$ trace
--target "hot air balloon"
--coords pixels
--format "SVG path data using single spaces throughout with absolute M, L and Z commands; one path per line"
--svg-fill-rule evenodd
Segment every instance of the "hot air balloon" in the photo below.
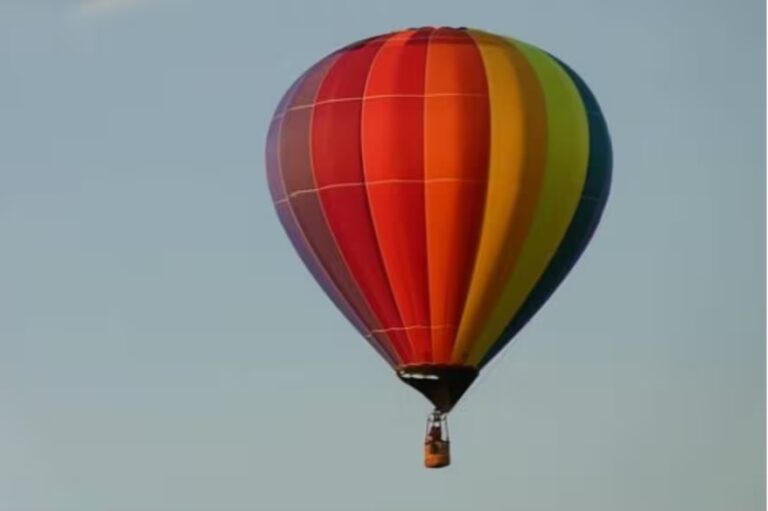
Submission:
M 451 463 L 445 418 L 487 363 L 513 339 L 562 282 L 591 239 L 602 214 L 610 188 L 612 157 L 607 127 L 595 98 L 580 77 L 559 59 L 527 43 L 472 29 L 423 27 L 393 32 L 356 42 L 326 56 L 299 77 L 282 98 L 271 121 L 266 146 L 268 183 L 279 219 L 304 264 L 337 307 L 405 383 L 422 393 L 435 407 L 428 420 L 425 447 L 425 466 L 440 467 Z

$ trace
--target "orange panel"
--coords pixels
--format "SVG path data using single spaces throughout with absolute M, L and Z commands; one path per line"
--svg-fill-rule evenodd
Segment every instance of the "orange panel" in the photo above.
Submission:
M 439 29 L 434 32 L 427 51 L 424 133 L 425 143 L 425 198 L 430 308 L 432 327 L 432 353 L 434 363 L 445 363 L 449 361 L 471 276 L 482 220 L 488 171 L 490 122 L 488 90 L 482 58 L 472 38 L 461 30 Z

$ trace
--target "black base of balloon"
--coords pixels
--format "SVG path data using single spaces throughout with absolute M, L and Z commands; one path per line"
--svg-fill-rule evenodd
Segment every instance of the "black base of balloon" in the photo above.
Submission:
M 442 413 L 448 413 L 477 377 L 478 373 L 477 368 L 470 366 L 461 366 L 426 364 L 419 365 L 405 365 L 397 368 L 397 374 L 402 381 L 419 391 L 432 402 L 436 410 Z

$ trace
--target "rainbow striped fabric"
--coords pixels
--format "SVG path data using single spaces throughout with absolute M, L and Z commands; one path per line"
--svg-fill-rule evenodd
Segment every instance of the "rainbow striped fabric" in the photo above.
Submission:
M 598 105 L 585 83 L 568 67 L 544 51 L 524 43 L 477 30 L 429 27 L 399 31 L 357 42 L 327 56 L 302 75 L 285 94 L 270 125 L 267 143 L 267 171 L 269 184 L 279 218 L 303 262 L 336 305 L 388 363 L 397 368 L 419 365 L 482 367 L 511 340 L 554 291 L 578 259 L 595 230 L 607 199 L 611 175 L 611 149 L 607 128 Z

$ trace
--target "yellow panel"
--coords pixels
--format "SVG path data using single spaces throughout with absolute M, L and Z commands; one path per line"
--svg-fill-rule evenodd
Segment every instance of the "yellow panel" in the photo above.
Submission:
M 521 251 L 533 218 L 542 180 L 546 155 L 546 114 L 543 92 L 535 72 L 522 53 L 498 36 L 473 30 L 469 32 L 476 42 L 481 53 L 488 83 L 491 112 L 491 130 L 488 184 L 482 228 L 473 274 L 457 336 L 454 354 L 467 352 L 485 324 L 494 304 L 498 302 Z
M 454 351 L 453 360 L 457 363 L 478 364 L 522 304 L 549 263 L 565 233 L 576 209 L 585 181 L 588 157 L 588 125 L 585 110 L 578 91 L 564 70 L 548 55 L 539 49 L 509 38 L 510 43 L 523 53 L 536 72 L 543 89 L 546 104 L 548 132 L 547 139 L 547 153 L 544 176 L 532 224 L 520 254 L 498 300 L 492 307 L 478 334 L 459 351 Z

